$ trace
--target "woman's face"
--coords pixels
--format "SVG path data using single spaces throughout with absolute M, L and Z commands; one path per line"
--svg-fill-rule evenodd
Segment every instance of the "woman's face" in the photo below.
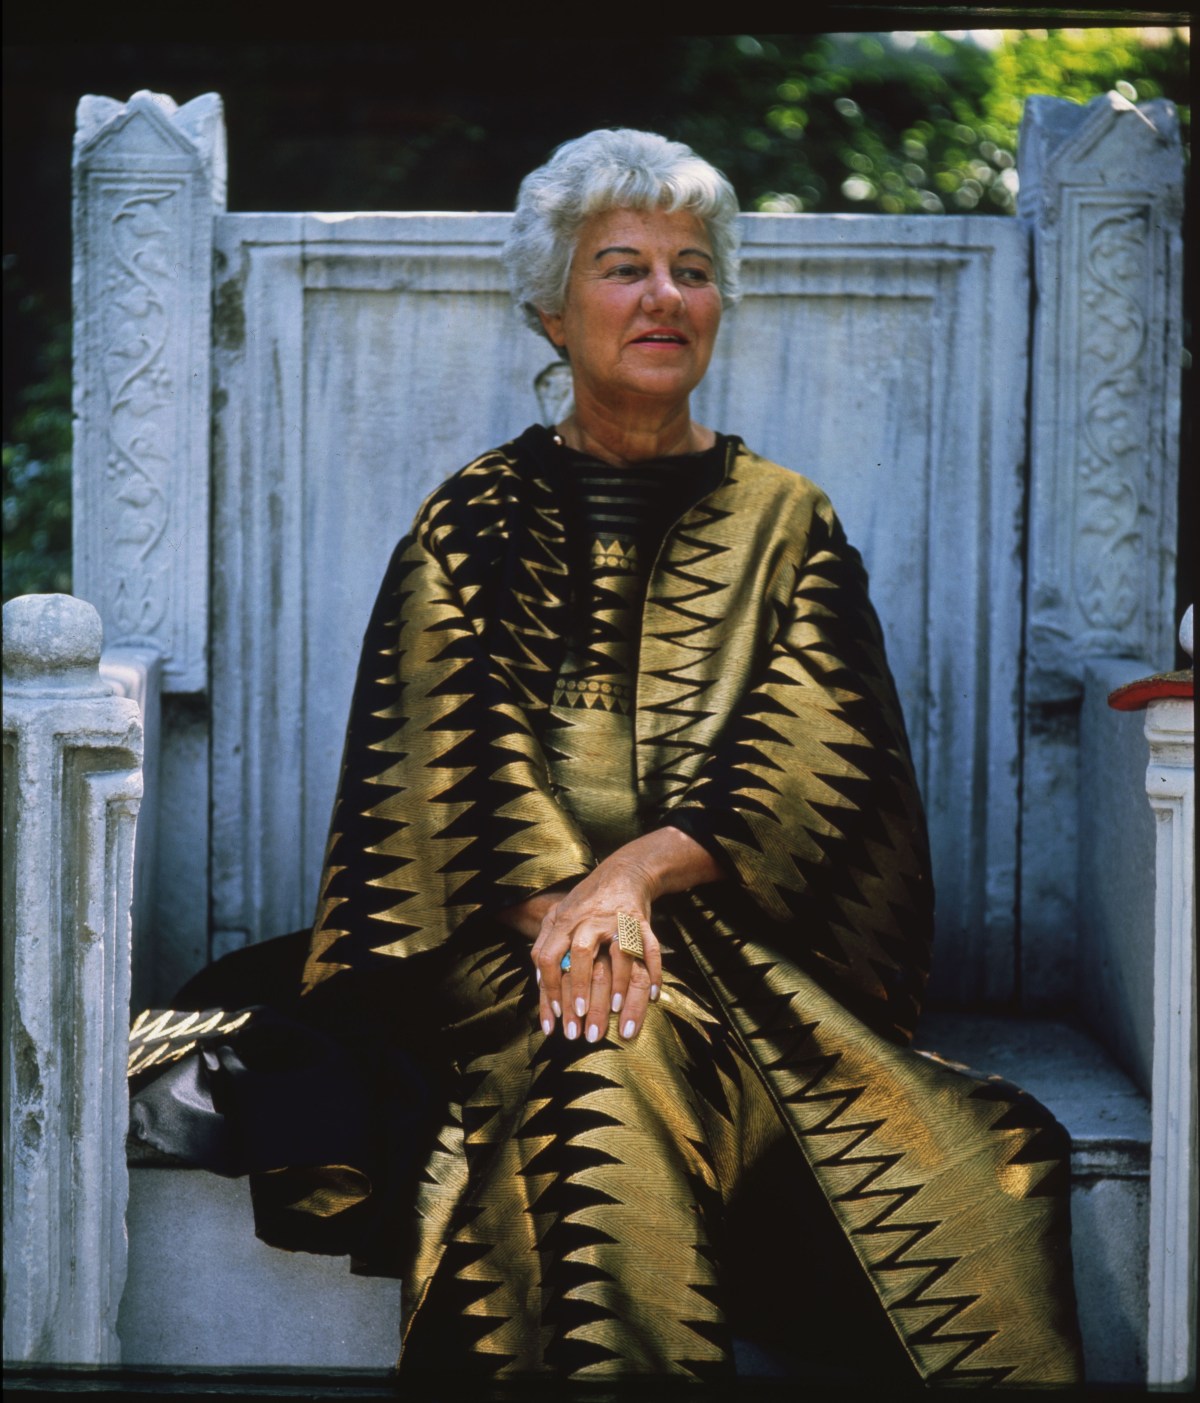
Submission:
M 707 371 L 721 315 L 721 295 L 715 281 L 712 248 L 701 220 L 685 211 L 615 209 L 589 217 L 581 230 L 571 266 L 563 312 L 539 315 L 553 344 L 568 349 L 577 402 L 584 397 L 609 405 L 625 400 L 659 400 L 668 406 L 685 400 Z

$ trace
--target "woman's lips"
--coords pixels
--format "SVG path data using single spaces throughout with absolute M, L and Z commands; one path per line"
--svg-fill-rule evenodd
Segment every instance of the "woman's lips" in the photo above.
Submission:
M 688 339 L 679 331 L 667 328 L 656 328 L 639 335 L 634 339 L 633 344 L 670 347 L 678 347 L 688 344 Z

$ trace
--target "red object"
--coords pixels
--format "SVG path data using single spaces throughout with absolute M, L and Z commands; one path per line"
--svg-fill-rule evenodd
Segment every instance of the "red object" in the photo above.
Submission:
M 1194 693 L 1193 670 L 1187 670 L 1155 675 L 1129 683 L 1116 689 L 1108 695 L 1108 705 L 1116 711 L 1135 711 L 1143 709 L 1154 701 L 1168 699 L 1193 699 Z

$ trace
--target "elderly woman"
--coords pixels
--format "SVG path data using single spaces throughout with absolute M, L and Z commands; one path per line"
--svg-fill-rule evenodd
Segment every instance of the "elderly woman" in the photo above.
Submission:
M 264 1013 L 253 1014 L 205 1053 L 217 1101 L 236 1102 L 255 1065 L 322 1067 L 301 1100 L 306 1131 L 298 1139 L 273 1101 L 270 1149 L 241 1151 L 231 1169 L 253 1169 L 259 1232 L 271 1241 L 318 1251 L 352 1251 L 359 1267 L 403 1276 L 404 1370 L 589 1379 L 629 1374 L 711 1378 L 731 1370 L 735 1335 L 788 1346 L 794 1357 L 848 1367 L 874 1351 L 880 1371 L 924 1379 L 1052 1383 L 1076 1377 L 1063 1135 L 1047 1112 L 1014 1087 L 909 1051 L 930 955 L 932 896 L 927 839 L 897 700 L 859 560 L 826 498 L 802 476 L 693 421 L 688 399 L 708 368 L 724 310 L 737 299 L 736 200 L 727 180 L 687 148 L 646 132 L 597 131 L 563 147 L 524 181 L 505 256 L 517 303 L 567 361 L 575 401 L 556 428 L 535 427 L 483 454 L 433 492 L 395 551 L 367 630 L 312 938 L 306 936 L 301 991 L 287 1017 L 275 1012 L 277 1044 L 262 1052 Z M 320 1055 L 283 1055 L 278 1027 L 303 1028 Z M 149 1090 L 134 1121 L 155 1141 Z

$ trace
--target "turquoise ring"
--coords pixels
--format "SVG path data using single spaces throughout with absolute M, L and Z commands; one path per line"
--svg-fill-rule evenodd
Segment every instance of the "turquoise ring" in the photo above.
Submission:
M 561 959 L 560 966 L 563 971 L 569 971 L 571 967 L 571 956 L 569 950 Z

